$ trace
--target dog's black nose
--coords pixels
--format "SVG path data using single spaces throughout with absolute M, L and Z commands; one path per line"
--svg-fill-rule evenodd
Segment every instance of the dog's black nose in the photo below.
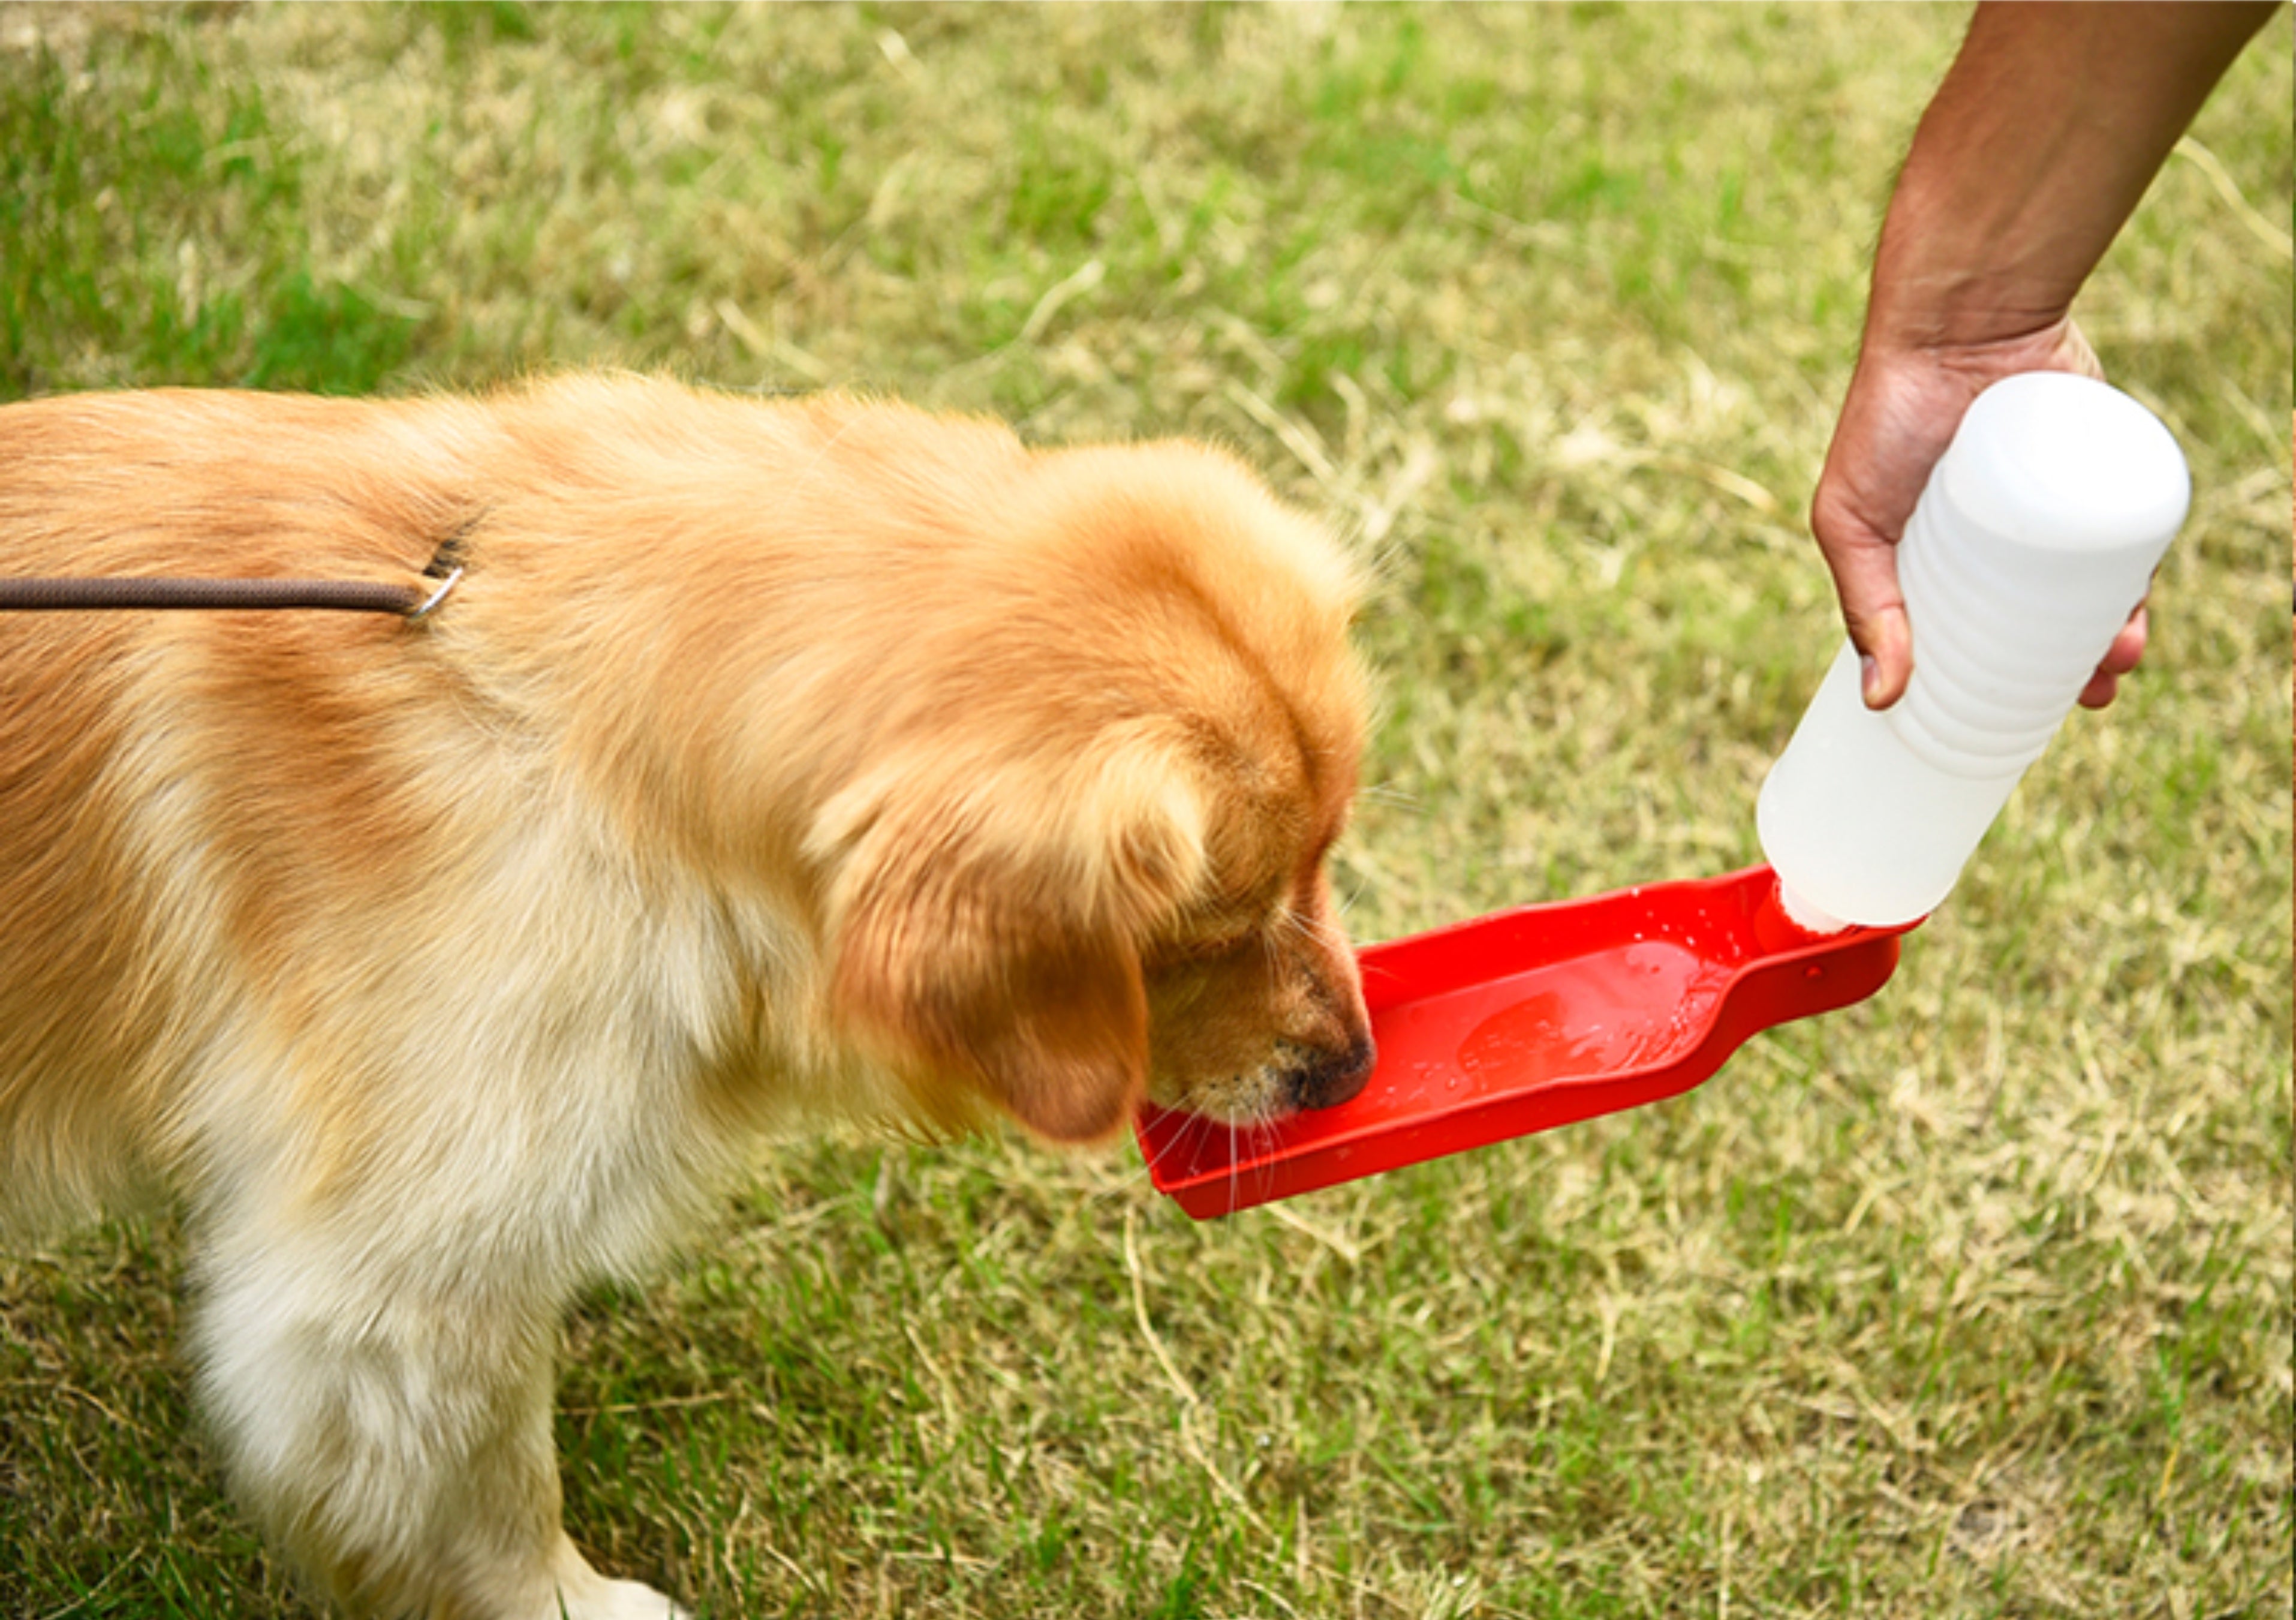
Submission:
M 1344 1052 L 1320 1052 L 1291 1075 L 1291 1098 L 1295 1106 L 1304 1109 L 1324 1109 L 1347 1101 L 1360 1092 L 1374 1070 L 1377 1051 L 1367 1035 Z

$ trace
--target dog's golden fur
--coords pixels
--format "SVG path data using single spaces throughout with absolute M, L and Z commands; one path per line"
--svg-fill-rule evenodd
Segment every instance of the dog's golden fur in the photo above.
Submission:
M 254 575 L 411 581 L 445 548 L 468 573 L 431 619 L 226 613 L 0 615 L 0 1226 L 82 1215 L 155 1186 L 182 1198 L 197 1249 L 193 1357 L 236 1488 L 337 1598 L 375 1613 L 500 1616 L 661 1615 L 662 1599 L 593 1574 L 561 1532 L 547 1403 L 558 1312 L 585 1280 L 644 1262 L 754 1131 L 832 1114 L 958 1126 L 997 1112 L 1058 1141 L 1107 1137 L 1144 1096 L 1237 1118 L 1337 1100 L 1368 1072 L 1367 1024 L 1320 861 L 1345 816 L 1361 742 L 1362 680 L 1345 643 L 1351 574 L 1330 542 L 1223 456 L 1180 443 L 1037 452 L 996 426 L 843 399 L 758 403 L 637 380 L 571 378 L 488 399 L 381 403 L 170 391 L 59 399 L 0 408 L 0 569 L 12 575 Z

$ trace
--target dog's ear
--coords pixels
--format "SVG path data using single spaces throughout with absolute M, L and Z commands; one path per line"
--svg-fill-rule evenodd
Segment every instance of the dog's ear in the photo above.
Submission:
M 1147 1005 L 1139 950 L 1144 933 L 1196 891 L 1206 862 L 1200 804 L 1181 775 L 1179 751 L 1140 731 L 1063 761 L 1046 757 L 973 771 L 958 783 L 945 761 L 913 759 L 874 772 L 835 797 L 816 824 L 808 847 L 823 872 L 831 1016 L 842 1031 L 900 1073 L 926 1114 L 942 1125 L 962 1124 L 983 1098 L 1043 1138 L 1073 1143 L 1100 1139 L 1121 1126 L 1144 1091 L 1148 1060 Z

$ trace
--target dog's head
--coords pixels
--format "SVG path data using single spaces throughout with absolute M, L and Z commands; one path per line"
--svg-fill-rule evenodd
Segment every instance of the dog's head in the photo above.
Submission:
M 1034 458 L 967 584 L 977 601 L 915 616 L 916 637 L 937 641 L 936 689 L 824 809 L 807 843 L 822 876 L 832 1016 L 901 1073 L 930 1117 L 960 1122 L 983 1100 L 1054 1140 L 1091 1140 L 1118 1129 L 1142 1098 L 1234 1121 L 1263 1121 L 1346 1099 L 1368 1078 L 1373 1052 L 1357 972 L 1323 866 L 1348 814 L 1364 737 L 1365 679 L 1346 642 L 1356 580 L 1331 540 L 1225 457 L 1190 446 L 1055 452 Z

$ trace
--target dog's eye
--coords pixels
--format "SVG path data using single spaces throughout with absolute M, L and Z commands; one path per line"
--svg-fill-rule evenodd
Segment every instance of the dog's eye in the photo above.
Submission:
M 1177 920 L 1162 955 L 1173 962 L 1205 962 L 1230 957 L 1250 949 L 1258 949 L 1281 925 L 1290 897 L 1275 884 L 1267 884 L 1247 889 L 1234 889 L 1215 897 L 1208 897 Z
M 1172 959 L 1185 962 L 1209 961 L 1232 955 L 1255 945 L 1265 936 L 1270 925 L 1270 917 L 1262 915 L 1241 916 L 1233 913 L 1205 920 L 1198 928 L 1172 943 L 1168 953 Z
M 1233 954 L 1242 950 L 1260 937 L 1261 930 L 1256 927 L 1185 943 L 1177 953 L 1188 960 L 1209 960 Z

